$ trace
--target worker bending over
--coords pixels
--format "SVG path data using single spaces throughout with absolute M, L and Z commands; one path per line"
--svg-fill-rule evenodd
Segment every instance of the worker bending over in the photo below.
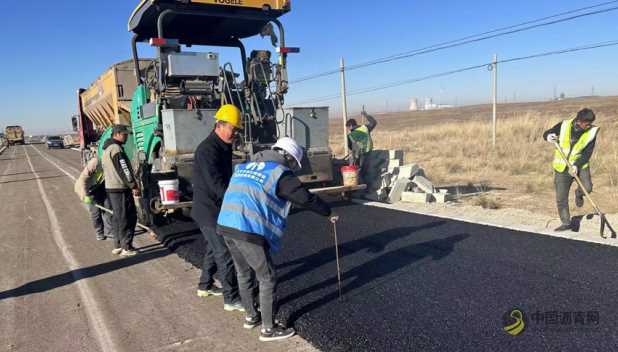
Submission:
M 110 209 L 111 207 L 109 199 L 106 194 L 105 188 L 103 168 L 101 163 L 94 153 L 94 157 L 89 160 L 75 183 L 74 190 L 78 195 L 81 201 L 85 203 L 89 211 L 93 225 L 95 229 L 97 240 L 114 239 L 113 233 L 111 215 L 97 207 L 97 205 Z
M 373 141 L 372 143 L 371 133 L 377 125 L 377 121 L 370 115 L 364 111 L 360 114 L 367 119 L 367 124 L 359 125 L 355 119 L 351 119 L 346 122 L 346 126 L 348 131 L 347 139 L 348 147 L 350 151 L 350 164 L 358 166 L 362 169 L 365 164 L 365 158 L 367 154 L 373 150 Z
M 274 322 L 276 303 L 276 274 L 271 255 L 280 249 L 280 241 L 286 227 L 288 214 L 292 203 L 309 209 L 321 215 L 328 216 L 332 213 L 330 207 L 318 197 L 307 191 L 291 170 L 300 170 L 304 151 L 293 139 L 285 137 L 278 140 L 271 150 L 263 151 L 254 156 L 253 161 L 238 165 L 235 170 L 224 198 L 218 221 L 217 232 L 224 237 L 232 255 L 236 268 L 241 298 L 246 311 L 244 327 L 249 329 L 262 324 L 259 340 L 264 341 L 280 340 L 293 336 L 295 332 L 293 328 L 286 328 Z M 253 295 L 254 276 L 259 284 L 259 304 L 261 313 L 257 311 Z
M 224 309 L 228 311 L 244 311 L 239 296 L 237 279 L 232 257 L 222 237 L 216 234 L 216 225 L 224 195 L 233 172 L 232 157 L 232 144 L 238 132 L 242 127 L 241 112 L 236 106 L 228 104 L 221 107 L 215 115 L 215 128 L 205 140 L 199 145 L 194 154 L 193 177 L 194 196 L 191 216 L 198 224 L 207 244 L 202 264 L 202 273 L 199 280 L 197 293 L 198 297 L 219 296 L 224 295 Z M 222 285 L 222 290 L 214 285 L 214 277 L 216 273 Z
M 132 245 L 137 218 L 134 196 L 138 198 L 141 194 L 139 189 L 129 160 L 124 151 L 123 145 L 126 143 L 129 132 L 129 127 L 125 125 L 114 125 L 112 129 L 112 137 L 105 142 L 103 146 L 102 164 L 104 173 L 106 191 L 113 211 L 112 219 L 114 238 L 114 248 L 111 253 L 123 256 L 132 256 L 138 253 Z
M 587 191 L 592 192 L 592 183 L 589 162 L 593 153 L 599 128 L 592 125 L 595 120 L 595 113 L 590 109 L 586 108 L 579 111 L 574 119 L 563 121 L 543 133 L 544 139 L 551 143 L 558 143 L 572 166 L 568 169 L 567 164 L 556 149 L 553 162 L 554 176 L 554 182 L 556 193 L 557 206 L 561 223 L 554 231 L 564 231 L 573 229 L 569 208 L 569 193 L 575 175 L 578 175 Z M 575 202 L 577 207 L 582 207 L 584 203 L 584 192 L 578 187 L 575 193 Z

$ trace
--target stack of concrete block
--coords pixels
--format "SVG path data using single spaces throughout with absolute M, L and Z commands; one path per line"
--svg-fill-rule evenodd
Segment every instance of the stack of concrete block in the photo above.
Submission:
M 367 184 L 367 190 L 363 198 L 374 201 L 386 201 L 389 203 L 393 203 L 401 201 L 426 203 L 431 201 L 444 202 L 448 199 L 448 194 L 437 192 L 430 180 L 426 178 L 424 171 L 419 165 L 414 163 L 404 164 L 404 152 L 401 150 L 376 150 L 369 153 L 365 160 L 365 173 L 363 176 L 363 182 Z

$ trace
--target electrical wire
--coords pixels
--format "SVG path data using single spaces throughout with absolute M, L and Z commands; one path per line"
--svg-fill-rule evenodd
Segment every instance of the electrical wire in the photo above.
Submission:
M 395 87 L 451 75 L 486 67 L 493 67 L 493 62 L 480 64 L 443 72 L 420 77 L 393 82 L 377 86 L 369 87 L 350 91 L 347 96 L 352 96 L 369 93 Z M 570 48 L 551 51 L 535 54 L 511 58 L 496 61 L 496 64 L 501 64 L 527 60 L 543 57 L 551 56 L 575 52 L 613 46 L 618 45 L 618 40 L 614 40 L 591 44 Z M 302 102 L 291 105 L 305 105 L 319 102 L 328 101 L 340 98 L 339 93 L 326 96 L 318 97 Z
M 403 59 L 469 44 L 534 29 L 572 20 L 588 16 L 596 15 L 613 11 L 618 10 L 618 6 L 583 13 L 563 18 L 545 22 L 546 20 L 600 7 L 611 4 L 618 3 L 618 0 L 615 0 L 564 12 L 557 14 L 512 25 L 456 39 L 413 50 L 376 59 L 362 63 L 348 66 L 344 70 L 349 71 Z M 336 69 L 303 77 L 297 80 L 291 81 L 290 85 L 340 73 L 340 69 Z M 516 27 L 526 26 L 521 29 Z

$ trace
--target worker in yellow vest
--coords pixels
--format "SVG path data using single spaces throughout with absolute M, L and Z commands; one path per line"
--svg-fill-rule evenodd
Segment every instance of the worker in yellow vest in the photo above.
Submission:
M 350 151 L 349 160 L 351 165 L 357 165 L 360 169 L 360 176 L 364 179 L 367 172 L 368 163 L 365 163 L 367 155 L 373 150 L 373 144 L 371 136 L 371 133 L 378 123 L 374 118 L 363 110 L 361 114 L 367 120 L 367 124 L 359 125 L 355 119 L 351 119 L 346 122 L 346 126 L 348 131 L 347 139 L 348 147 Z
M 553 163 L 554 175 L 554 181 L 558 211 L 562 224 L 554 231 L 561 231 L 572 230 L 572 223 L 570 215 L 568 198 L 571 186 L 575 175 L 578 175 L 587 191 L 591 192 L 593 188 L 589 163 L 594 149 L 599 128 L 592 125 L 595 119 L 595 113 L 590 109 L 586 108 L 579 111 L 575 118 L 563 121 L 546 131 L 543 136 L 545 140 L 551 143 L 557 142 L 573 167 L 569 168 L 559 152 L 555 151 Z M 584 192 L 578 187 L 575 193 L 576 207 L 582 207 L 584 203 Z

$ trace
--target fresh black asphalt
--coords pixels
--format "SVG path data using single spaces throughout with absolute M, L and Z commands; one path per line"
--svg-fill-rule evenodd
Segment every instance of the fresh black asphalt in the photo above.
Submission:
M 308 212 L 300 212 L 291 216 L 282 251 L 275 256 L 279 280 L 280 319 L 295 327 L 300 335 L 323 351 L 454 351 L 463 350 L 486 351 L 582 351 L 586 350 L 607 351 L 617 350 L 618 303 L 618 248 L 419 215 L 375 207 L 346 204 L 334 209 L 341 219 L 338 226 L 342 275 L 343 299 L 338 298 L 334 243 L 331 224 L 324 218 Z M 160 238 L 180 256 L 195 265 L 200 264 L 204 242 L 190 222 L 158 230 Z M 514 307 L 524 312 L 525 329 L 518 337 L 507 334 L 502 327 L 514 321 L 505 319 Z

